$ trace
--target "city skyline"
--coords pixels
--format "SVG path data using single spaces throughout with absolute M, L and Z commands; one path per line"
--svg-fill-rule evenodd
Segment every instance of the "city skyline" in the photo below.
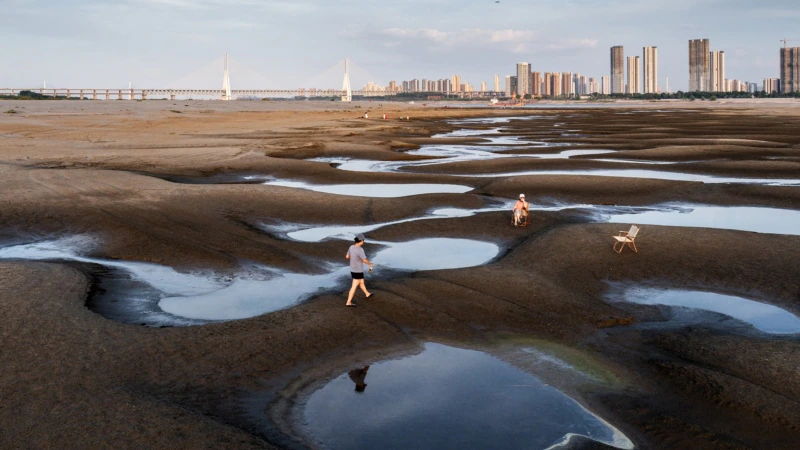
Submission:
M 793 30 L 800 11 L 795 1 L 775 0 L 764 6 L 737 0 L 723 2 L 716 0 L 676 1 L 666 5 L 653 1 L 624 1 L 624 7 L 612 8 L 610 3 L 579 0 L 553 8 L 543 8 L 541 2 L 512 3 L 435 1 L 398 4 L 345 1 L 332 4 L 319 1 L 185 0 L 68 0 L 54 4 L 38 0 L 11 0 L 1 19 L 0 35 L 8 44 L 0 70 L 0 86 L 40 86 L 45 79 L 54 86 L 88 86 L 125 87 L 130 80 L 134 86 L 168 86 L 227 53 L 253 70 L 247 73 L 233 66 L 231 83 L 236 87 L 335 87 L 340 80 L 317 77 L 346 57 L 369 72 L 363 79 L 353 73 L 353 85 L 450 73 L 460 73 L 464 79 L 491 84 L 494 73 L 501 75 L 518 61 L 529 61 L 540 71 L 569 71 L 601 76 L 607 73 L 609 47 L 617 44 L 633 50 L 648 44 L 659 48 L 659 79 L 671 78 L 671 91 L 687 90 L 686 41 L 704 35 L 726 52 L 727 74 L 736 79 L 755 80 L 781 76 L 773 56 L 781 38 L 800 38 Z M 218 75 L 210 73 L 197 82 L 209 87 L 219 85 Z M 705 20 L 720 13 L 724 9 L 724 20 Z M 641 19 L 658 13 L 658 22 Z

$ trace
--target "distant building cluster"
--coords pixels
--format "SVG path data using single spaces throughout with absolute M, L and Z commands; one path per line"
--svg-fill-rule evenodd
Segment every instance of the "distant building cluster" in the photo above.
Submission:
M 566 98 L 597 94 L 607 95 L 614 94 L 657 94 L 670 91 L 668 77 L 664 89 L 659 85 L 658 48 L 654 46 L 643 46 L 641 55 L 625 55 L 624 46 L 613 46 L 610 50 L 610 74 L 599 79 L 571 72 L 536 72 L 530 62 L 519 62 L 513 75 L 508 75 L 503 78 L 495 74 L 491 91 L 484 80 L 477 89 L 457 75 L 438 80 L 416 79 L 400 82 L 392 81 L 386 87 L 370 82 L 364 88 L 364 92 L 386 93 L 439 93 L 462 96 L 502 96 L 514 98 Z M 800 92 L 800 47 L 780 49 L 780 76 L 776 78 L 765 78 L 761 84 L 726 77 L 726 53 L 721 50 L 712 50 L 709 38 L 688 40 L 688 92 L 745 92 L 756 93 L 763 89 L 767 94 Z

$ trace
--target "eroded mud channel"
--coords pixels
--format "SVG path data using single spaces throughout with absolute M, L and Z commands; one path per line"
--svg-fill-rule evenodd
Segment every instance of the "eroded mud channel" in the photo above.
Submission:
M 247 148 L 214 167 L 176 167 L 153 176 L 146 167 L 125 167 L 124 158 L 99 168 L 95 175 L 104 192 L 64 210 L 56 223 L 37 229 L 38 214 L 23 228 L 37 237 L 0 247 L 0 264 L 25 266 L 29 270 L 65 265 L 87 276 L 91 284 L 86 304 L 97 320 L 175 329 L 121 327 L 119 343 L 134 329 L 142 362 L 158 368 L 110 376 L 158 400 L 269 445 L 303 448 L 714 448 L 747 447 L 777 448 L 799 435 L 800 287 L 797 275 L 800 228 L 800 139 L 789 120 L 774 131 L 765 120 L 739 133 L 743 125 L 713 114 L 687 111 L 599 111 L 563 110 L 527 116 L 421 121 L 400 127 L 349 120 L 346 131 L 302 131 L 310 142 L 289 133 L 220 134 L 217 145 L 232 141 Z M 344 253 L 359 233 L 367 235 L 366 254 L 376 267 L 366 278 L 377 298 L 357 297 L 358 309 L 342 306 L 352 280 Z M 638 224 L 637 253 L 613 254 L 611 236 Z M 520 192 L 530 201 L 531 225 L 514 229 L 510 212 Z M 59 178 L 46 185 L 52 189 L 83 189 L 62 166 Z M 39 185 L 50 168 L 43 163 L 24 173 Z M 7 222 L 26 215 L 25 207 L 15 207 Z M 515 342 L 495 347 L 498 336 Z M 147 197 L 145 213 L 136 196 Z

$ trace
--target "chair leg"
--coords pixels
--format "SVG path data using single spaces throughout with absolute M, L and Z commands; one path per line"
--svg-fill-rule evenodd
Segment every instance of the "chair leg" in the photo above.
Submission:
M 631 241 L 629 244 L 634 252 L 638 254 L 638 250 L 636 246 L 634 241 Z
M 622 250 L 624 247 L 624 243 L 618 252 L 617 248 L 616 248 L 618 244 L 619 246 L 619 242 L 616 242 L 613 247 L 613 251 L 619 254 Z

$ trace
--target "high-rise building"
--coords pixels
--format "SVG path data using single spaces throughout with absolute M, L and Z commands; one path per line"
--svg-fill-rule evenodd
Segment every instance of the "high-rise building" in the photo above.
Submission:
M 611 88 L 610 77 L 608 76 L 603 76 L 601 77 L 600 88 L 600 93 L 604 95 L 609 95 L 611 92 Z
M 784 93 L 788 93 L 800 91 L 800 47 L 795 47 L 791 48 L 782 48 L 780 52 L 780 92 Z
M 727 92 L 728 88 L 725 81 L 725 55 L 724 51 L 712 51 L 709 56 L 709 71 L 710 75 L 709 80 L 708 91 L 715 92 Z
M 643 68 L 644 90 L 644 94 L 653 93 L 657 93 L 658 89 L 658 52 L 657 47 L 643 47 Z
M 481 82 L 481 92 L 486 92 L 486 87 L 487 89 L 486 83 L 487 82 Z
M 505 78 L 505 94 L 508 98 L 512 96 L 512 89 L 511 80 L 512 76 L 508 75 Z
M 499 75 L 497 74 L 495 74 L 494 79 L 494 91 L 492 92 L 500 92 L 500 82 Z
M 548 72 L 544 72 L 542 79 L 542 95 L 544 96 L 553 97 L 552 87 L 553 81 L 552 82 L 553 74 Z
M 559 97 L 563 95 L 562 80 L 562 73 L 550 73 L 550 85 L 549 87 L 551 97 Z
M 571 72 L 562 72 L 561 74 L 560 87 L 560 91 L 558 95 L 568 97 L 574 93 L 574 85 Z
M 769 94 L 781 91 L 781 80 L 778 78 L 766 78 L 763 82 L 763 91 Z
M 461 92 L 460 88 L 462 84 L 460 75 L 453 75 L 451 78 L 452 91 Z
M 592 77 L 588 79 L 587 94 L 591 95 L 592 94 L 596 94 L 600 92 L 600 89 L 598 84 L 596 80 L 596 78 Z
M 625 85 L 624 78 L 624 50 L 623 46 L 615 46 L 611 48 L 610 76 L 611 82 L 611 89 L 610 93 L 615 94 L 621 94 L 625 92 L 624 85 Z
M 517 63 L 517 93 L 520 97 L 527 94 L 530 94 L 530 63 Z
M 696 39 L 689 41 L 689 91 L 709 91 L 710 69 L 710 43 L 709 39 Z
M 637 94 L 641 93 L 640 84 L 641 77 L 640 76 L 640 58 L 636 56 L 627 57 L 627 77 L 626 94 Z
M 531 75 L 531 92 L 530 90 L 532 96 L 540 97 L 542 94 L 542 77 L 540 72 L 532 72 Z
M 515 96 L 517 95 L 518 87 L 518 80 L 516 76 L 511 76 L 510 79 L 510 88 L 511 96 Z

